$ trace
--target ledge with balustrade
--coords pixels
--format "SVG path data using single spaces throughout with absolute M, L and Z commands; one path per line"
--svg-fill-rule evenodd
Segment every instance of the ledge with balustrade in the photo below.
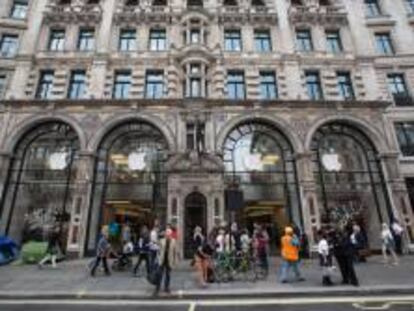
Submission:
M 84 21 L 89 22 L 98 22 L 101 20 L 103 11 L 101 5 L 98 3 L 91 3 L 85 0 L 81 0 L 73 1 L 67 4 L 62 4 L 58 0 L 54 0 L 48 4 L 44 13 L 45 21 L 60 22 Z
M 291 23 L 304 23 L 317 24 L 330 25 L 334 24 L 339 26 L 348 24 L 347 14 L 342 7 L 338 6 L 295 6 L 290 7 L 288 12 Z

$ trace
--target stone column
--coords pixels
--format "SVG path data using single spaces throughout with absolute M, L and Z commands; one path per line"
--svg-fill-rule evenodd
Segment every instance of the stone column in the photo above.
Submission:
M 303 229 L 308 237 L 310 247 L 316 243 L 316 233 L 320 226 L 320 214 L 321 202 L 318 201 L 317 187 L 317 183 L 314 177 L 312 166 L 312 152 L 296 153 L 296 158 L 300 192 L 299 193 L 302 205 L 302 212 L 304 227 Z
M 414 247 L 414 223 L 413 212 L 410 206 L 410 202 L 405 182 L 400 173 L 398 155 L 399 157 L 399 152 L 381 153 L 381 165 L 383 170 L 387 188 L 389 200 L 390 201 L 393 217 L 396 218 L 405 230 L 405 245 L 410 245 L 410 249 Z
M 88 218 L 90 206 L 90 200 L 93 189 L 93 175 L 95 162 L 95 158 L 94 154 L 83 151 L 79 153 L 79 159 L 74 163 L 77 167 L 75 180 L 73 181 L 74 187 L 72 195 L 72 205 L 70 208 L 70 223 L 68 235 L 67 249 L 69 255 L 83 257 L 84 255 L 87 232 L 90 220 Z
M 5 234 L 5 231 L 7 223 L 9 211 L 9 208 L 4 208 L 7 207 L 5 200 L 6 193 L 4 192 L 5 190 L 9 172 L 9 168 L 11 161 L 11 153 L 6 152 L 2 152 L 1 154 L 0 152 L 0 192 L 1 196 L 0 201 L 1 204 L 0 209 L 0 234 Z

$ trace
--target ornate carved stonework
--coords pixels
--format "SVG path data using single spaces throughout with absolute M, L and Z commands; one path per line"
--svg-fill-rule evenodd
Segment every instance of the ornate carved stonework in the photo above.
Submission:
M 217 156 L 212 154 L 202 153 L 200 155 L 195 151 L 185 153 L 177 154 L 171 157 L 168 161 L 166 165 L 168 171 L 175 172 L 184 172 L 191 173 L 198 172 L 196 173 L 216 172 L 220 172 L 224 171 L 224 166 L 221 159 Z
M 71 4 L 67 5 L 63 5 L 57 0 L 53 0 L 47 7 L 47 9 L 44 14 L 44 22 L 47 23 L 100 23 L 102 16 L 102 7 L 98 4 L 91 4 L 86 0 L 74 0 Z

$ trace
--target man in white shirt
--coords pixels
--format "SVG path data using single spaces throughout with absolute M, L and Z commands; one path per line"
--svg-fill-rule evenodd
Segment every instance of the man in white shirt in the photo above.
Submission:
M 323 286 L 332 286 L 333 282 L 331 280 L 331 275 L 330 275 L 332 267 L 332 263 L 329 244 L 327 238 L 327 237 L 324 231 L 320 231 L 319 234 L 318 252 L 320 260 L 320 264 L 322 268 L 322 272 L 323 276 L 322 281 Z

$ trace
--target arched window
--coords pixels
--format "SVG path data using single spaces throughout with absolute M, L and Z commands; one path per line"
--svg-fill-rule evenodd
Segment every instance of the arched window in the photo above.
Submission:
M 88 249 L 93 251 L 100 226 L 107 225 L 115 227 L 130 224 L 132 232 L 136 233 L 140 225 L 152 223 L 156 217 L 160 222 L 165 222 L 167 210 L 167 183 L 165 171 L 165 162 L 167 158 L 168 146 L 166 139 L 160 130 L 149 122 L 135 120 L 121 124 L 111 130 L 104 138 L 98 148 L 95 169 L 95 180 L 93 201 L 90 218 L 90 230 L 88 240 Z
M 244 225 L 250 227 L 256 222 L 270 224 L 277 231 L 288 224 L 302 225 L 302 217 L 298 193 L 298 186 L 296 176 L 296 166 L 293 148 L 289 141 L 281 131 L 270 123 L 259 120 L 241 123 L 230 131 L 223 145 L 223 158 L 225 166 L 225 180 L 228 186 L 238 185 L 239 190 L 243 191 L 244 208 L 237 212 L 239 221 Z
M 24 243 L 33 240 L 38 241 L 47 240 L 50 233 L 59 233 L 61 246 L 66 245 L 66 241 L 69 222 L 70 208 L 72 206 L 73 192 L 76 180 L 76 161 L 78 157 L 79 141 L 77 134 L 68 124 L 59 121 L 42 124 L 28 131 L 17 144 L 13 152 L 13 157 L 10 164 L 10 168 L 1 205 L 3 213 L 1 218 L 4 225 L 6 234 L 10 236 L 18 242 Z
M 380 224 L 392 216 L 388 198 L 378 154 L 370 139 L 360 130 L 345 123 L 329 123 L 318 129 L 313 138 L 311 147 L 313 152 L 313 158 L 315 177 L 318 183 L 319 196 L 321 204 L 322 223 L 333 223 L 337 225 L 350 226 L 354 223 L 358 223 L 372 242 L 372 246 L 379 246 L 378 233 L 380 229 Z

